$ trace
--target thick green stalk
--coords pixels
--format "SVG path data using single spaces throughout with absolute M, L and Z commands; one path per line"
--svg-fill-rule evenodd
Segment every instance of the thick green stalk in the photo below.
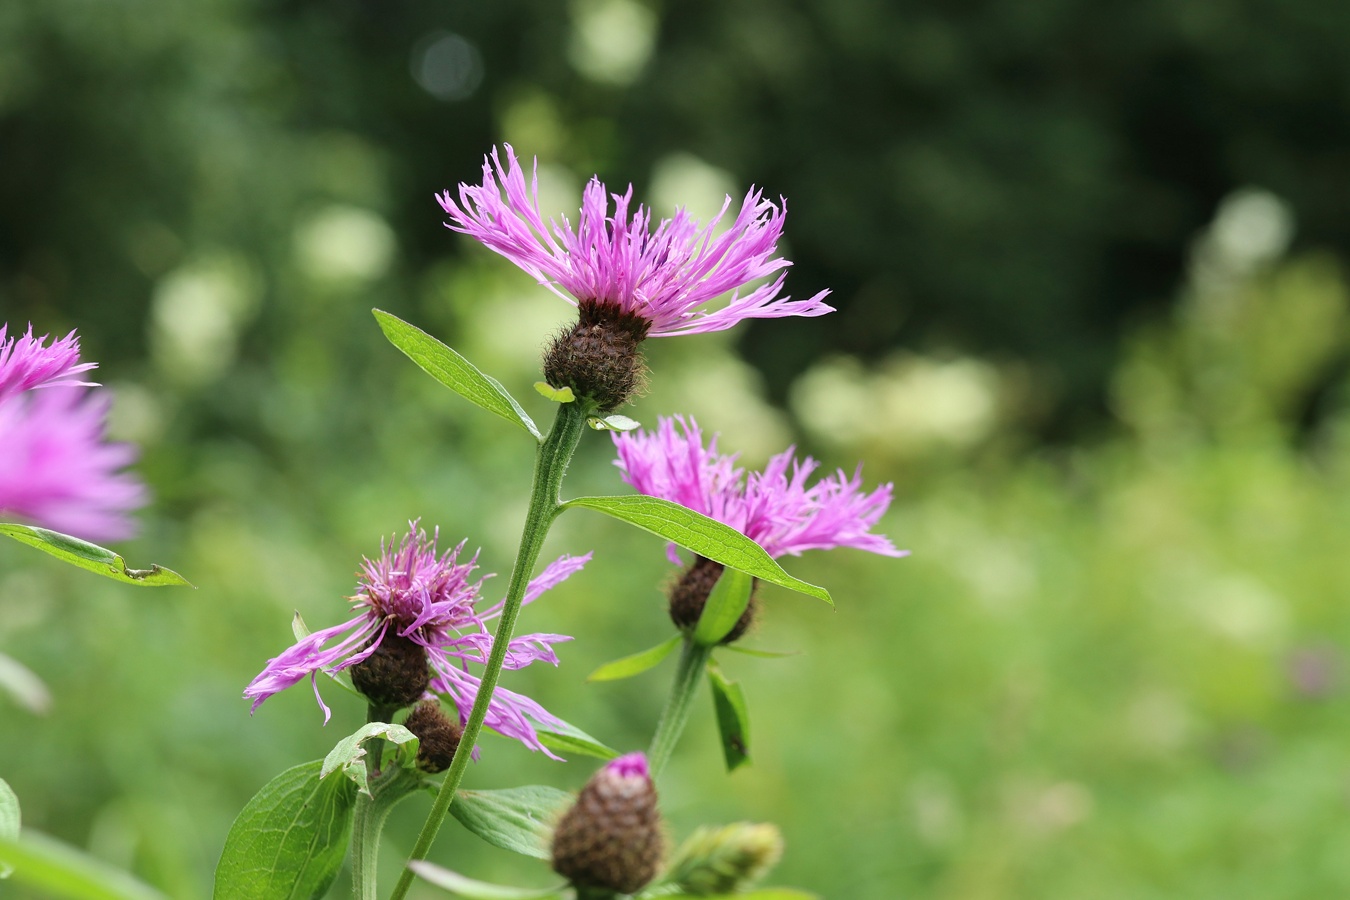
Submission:
M 410 854 L 410 860 L 425 858 L 449 809 L 463 776 L 484 720 L 503 665 L 526 588 L 550 526 L 560 509 L 560 486 L 567 467 L 593 410 L 581 400 L 560 404 L 552 429 L 538 448 L 531 496 L 520 545 L 492 646 L 475 701 L 458 747 L 426 821 Z M 413 872 L 405 867 L 390 900 L 402 900 L 411 885 Z
M 701 680 L 714 647 L 701 644 L 690 635 L 686 634 L 672 688 L 655 733 L 648 754 L 648 763 L 653 777 L 659 774 L 670 757 L 688 721 L 694 694 Z
M 377 900 L 377 870 L 379 839 L 389 808 L 378 812 L 373 795 L 359 794 L 354 812 L 351 845 L 353 897 L 357 900 Z M 367 743 L 365 760 L 368 785 L 377 785 L 385 742 L 379 738 L 373 738 Z M 391 722 L 394 709 L 369 703 L 367 722 Z

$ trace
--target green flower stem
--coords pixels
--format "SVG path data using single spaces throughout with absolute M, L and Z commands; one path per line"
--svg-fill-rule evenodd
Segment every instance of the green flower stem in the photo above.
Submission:
M 351 850 L 353 894 L 354 900 L 377 900 L 377 882 L 379 847 L 382 830 L 394 805 L 420 787 L 420 779 L 399 765 L 393 765 L 379 777 L 371 777 L 368 783 L 372 795 L 359 795 L 353 817 Z
M 503 665 L 524 594 L 549 528 L 560 509 L 560 487 L 567 467 L 594 410 L 589 404 L 578 400 L 559 404 L 554 426 L 538 449 L 531 496 L 519 549 L 490 653 L 473 706 L 458 747 L 433 805 L 410 855 L 410 860 L 425 858 L 449 809 L 463 776 L 483 723 Z M 405 867 L 390 900 L 402 900 L 411 885 L 413 872 Z
M 376 900 L 378 850 L 381 831 L 388 814 L 388 807 L 381 814 L 376 808 L 375 795 L 385 743 L 382 738 L 374 738 L 367 744 L 365 760 L 368 784 L 372 786 L 372 795 L 358 794 L 354 815 L 351 843 L 354 900 Z M 368 705 L 367 722 L 389 722 L 395 710 L 372 703 Z
M 653 777 L 660 773 L 669 759 L 688 721 L 694 694 L 701 681 L 713 649 L 694 640 L 691 635 L 686 635 L 670 694 L 654 735 L 648 754 L 648 763 Z

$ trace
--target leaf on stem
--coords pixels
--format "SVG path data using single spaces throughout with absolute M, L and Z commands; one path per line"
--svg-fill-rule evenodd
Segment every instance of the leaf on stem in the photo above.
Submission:
M 411 860 L 407 866 L 418 876 L 429 883 L 467 900 L 562 900 L 564 894 L 560 888 L 530 889 L 492 884 L 475 880 L 423 860 Z
M 0 532 L 20 542 L 36 548 L 76 566 L 124 583 L 142 586 L 193 586 L 181 576 L 171 570 L 155 565 L 147 569 L 129 569 L 122 557 L 107 549 L 74 537 L 45 529 L 12 523 L 0 523 Z
M 693 639 L 705 646 L 715 646 L 731 631 L 748 606 L 753 586 L 753 578 L 742 571 L 731 568 L 724 568 L 708 597 L 693 634 Z
M 738 644 L 728 644 L 724 649 L 754 657 L 770 659 L 777 658 L 783 658 L 800 655 L 800 651 L 771 651 L 754 648 L 743 647 Z
M 588 676 L 587 681 L 594 682 L 619 680 L 632 677 L 652 669 L 670 655 L 683 639 L 679 633 L 667 640 L 652 648 L 603 664 Z
M 407 750 L 404 762 L 406 766 L 414 764 L 420 740 L 402 725 L 382 722 L 370 722 L 340 741 L 323 761 L 319 776 L 322 780 L 339 768 L 357 787 L 359 792 L 369 796 L 364 742 L 372 738 L 378 737 L 397 745 L 405 745 Z
M 374 309 L 373 313 L 388 340 L 424 371 L 471 402 L 523 428 L 537 440 L 542 438 L 536 425 L 520 405 L 497 380 L 486 375 L 461 355 L 424 331 L 382 310 Z
M 649 891 L 637 896 L 642 898 L 655 897 L 669 898 L 698 897 L 702 900 L 819 900 L 818 895 L 792 888 L 775 888 L 771 887 L 730 894 L 702 895 L 679 893 L 672 894 Z
M 603 418 L 597 417 L 592 417 L 587 420 L 589 426 L 595 430 L 627 432 L 640 428 L 640 423 L 633 419 L 619 414 L 615 414 Z
M 676 503 L 650 496 L 636 495 L 575 498 L 562 504 L 563 509 L 578 507 L 594 509 L 660 536 L 700 555 L 768 582 L 832 603 L 828 590 L 788 575 L 766 551 L 752 540 L 726 525 Z
M 0 836 L 0 866 L 12 866 L 13 881 L 38 889 L 43 895 L 81 900 L 165 900 L 164 895 L 128 874 L 69 845 L 27 828 L 22 837 Z M 242 897 L 255 895 L 235 894 L 228 896 Z
M 564 386 L 560 388 L 556 388 L 544 381 L 537 381 L 533 386 L 540 395 L 553 402 L 563 404 L 573 402 L 576 398 L 570 386 Z
M 726 678 L 715 665 L 710 662 L 707 668 L 727 770 L 732 771 L 749 761 L 749 722 L 748 707 L 740 685 Z
M 358 788 L 348 778 L 320 779 L 322 761 L 313 761 L 284 771 L 269 782 L 246 805 L 232 825 L 215 872 L 214 900 L 275 900 L 279 898 L 310 898 L 323 896 L 340 869 L 347 849 Z
M 575 799 L 572 794 L 552 787 L 535 785 L 509 789 L 477 791 L 460 790 L 450 808 L 451 813 L 470 831 L 494 846 L 539 859 L 550 859 L 553 824 L 565 807 L 569 806 Z
M 570 723 L 564 722 L 555 727 L 536 726 L 536 731 L 542 744 L 549 749 L 561 753 L 575 753 L 605 760 L 617 758 L 620 754 Z

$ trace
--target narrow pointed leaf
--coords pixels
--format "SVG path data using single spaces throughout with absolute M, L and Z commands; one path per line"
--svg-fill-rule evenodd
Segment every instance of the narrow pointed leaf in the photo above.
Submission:
M 423 860 L 411 860 L 407 865 L 415 874 L 430 884 L 444 889 L 466 900 L 562 900 L 564 894 L 560 888 L 540 889 L 530 889 L 492 884 L 475 880 Z
M 752 540 L 726 525 L 678 504 L 654 497 L 636 495 L 575 498 L 562 504 L 562 508 L 583 507 L 593 509 L 634 525 L 682 546 L 700 555 L 768 582 L 832 603 L 829 593 L 824 589 L 788 575 L 766 551 Z
M 27 828 L 20 838 L 0 836 L 0 866 L 12 866 L 12 881 L 38 889 L 43 897 L 66 898 L 73 900 L 167 900 L 161 893 L 124 872 L 73 847 Z
M 748 762 L 750 744 L 748 707 L 740 685 L 727 679 L 715 665 L 709 664 L 707 668 L 727 769 L 731 771 Z
M 745 573 L 731 568 L 724 568 L 708 597 L 693 634 L 694 640 L 706 646 L 715 646 L 730 632 L 747 608 L 753 586 L 753 579 Z
M 563 722 L 560 726 L 549 728 L 537 726 L 536 731 L 541 743 L 550 750 L 560 753 L 574 753 L 605 760 L 617 758 L 619 753 L 570 723 Z
M 656 646 L 632 655 L 603 664 L 588 676 L 587 680 L 593 682 L 619 680 L 635 676 L 653 668 L 669 656 L 682 640 L 682 635 L 676 634 L 668 640 Z
M 564 809 L 575 800 L 573 794 L 548 786 L 527 786 L 513 789 L 477 791 L 460 790 L 450 808 L 451 813 L 470 831 L 494 846 L 539 859 L 550 859 L 553 824 Z
M 9 656 L 0 653 L 0 693 L 8 694 L 19 706 L 34 714 L 42 715 L 49 711 L 51 704 L 51 695 L 46 686 L 36 674 Z
M 770 659 L 783 658 L 800 655 L 801 651 L 772 651 L 754 648 L 744 647 L 737 644 L 728 644 L 723 649 L 754 657 Z
M 45 529 L 10 523 L 1 523 L 0 532 L 76 566 L 124 583 L 142 586 L 193 586 L 181 576 L 171 570 L 155 565 L 147 569 L 132 569 L 127 567 L 122 557 L 107 549 L 74 537 Z
M 671 898 L 698 897 L 702 900 L 819 900 L 818 895 L 792 888 L 763 888 L 733 894 L 699 895 L 681 893 L 671 894 L 643 893 L 641 897 L 656 897 Z
M 420 740 L 402 725 L 379 722 L 372 722 L 364 725 L 356 732 L 341 740 L 323 761 L 319 777 L 323 780 L 339 768 L 357 787 L 359 792 L 369 795 L 367 770 L 365 758 L 367 751 L 363 744 L 372 738 L 378 737 L 398 745 L 406 745 L 405 760 L 410 764 L 415 760 Z
M 7 782 L 0 778 L 0 839 L 17 839 L 20 831 L 20 808 L 17 796 Z M 13 869 L 8 863 L 0 862 L 0 879 L 8 878 Z
M 247 804 L 231 826 L 215 875 L 214 900 L 307 900 L 323 896 L 337 874 L 346 854 L 357 790 L 356 786 L 346 778 L 320 779 L 322 761 L 314 761 L 284 771 L 261 789 Z
M 372 311 L 387 339 L 422 369 L 438 381 L 480 407 L 524 429 L 538 441 L 541 437 L 538 428 L 521 406 L 499 382 L 482 372 L 460 354 L 420 329 L 386 312 L 377 309 Z

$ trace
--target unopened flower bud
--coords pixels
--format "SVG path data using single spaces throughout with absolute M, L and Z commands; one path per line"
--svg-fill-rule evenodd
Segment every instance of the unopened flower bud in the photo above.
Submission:
M 449 767 L 460 742 L 463 730 L 459 722 L 447 716 L 437 701 L 428 700 L 416 705 L 402 724 L 420 740 L 417 758 L 417 767 L 430 775 L 441 772 Z
M 634 753 L 612 760 L 583 787 L 575 804 L 563 815 L 554 832 L 552 851 L 552 868 L 585 894 L 603 890 L 632 895 L 650 882 L 657 873 L 663 850 L 663 845 L 656 793 L 644 754 Z
M 698 623 L 711 593 L 723 571 L 723 565 L 699 555 L 671 590 L 669 600 L 669 614 L 675 625 L 684 631 L 692 631 Z M 754 580 L 750 599 L 743 613 L 720 643 L 729 644 L 742 637 L 753 622 L 758 606 L 757 598 L 758 580 Z
M 627 402 L 643 382 L 644 366 L 639 349 L 640 342 L 646 337 L 651 323 L 637 314 L 623 311 L 619 306 L 588 301 L 579 304 L 579 322 L 554 340 L 545 356 L 544 373 L 548 383 L 555 388 L 569 387 L 577 398 L 594 403 L 600 415 L 611 413 Z
M 782 856 L 783 840 L 778 828 L 771 824 L 737 823 L 717 828 L 699 828 L 682 846 L 670 868 L 669 881 L 686 894 L 707 896 L 736 893 L 748 887 L 768 873 Z
M 396 633 L 391 626 L 384 635 L 377 648 L 366 659 L 350 667 L 354 687 L 375 705 L 397 709 L 413 704 L 425 694 L 430 682 L 430 671 L 425 649 L 417 643 Z

